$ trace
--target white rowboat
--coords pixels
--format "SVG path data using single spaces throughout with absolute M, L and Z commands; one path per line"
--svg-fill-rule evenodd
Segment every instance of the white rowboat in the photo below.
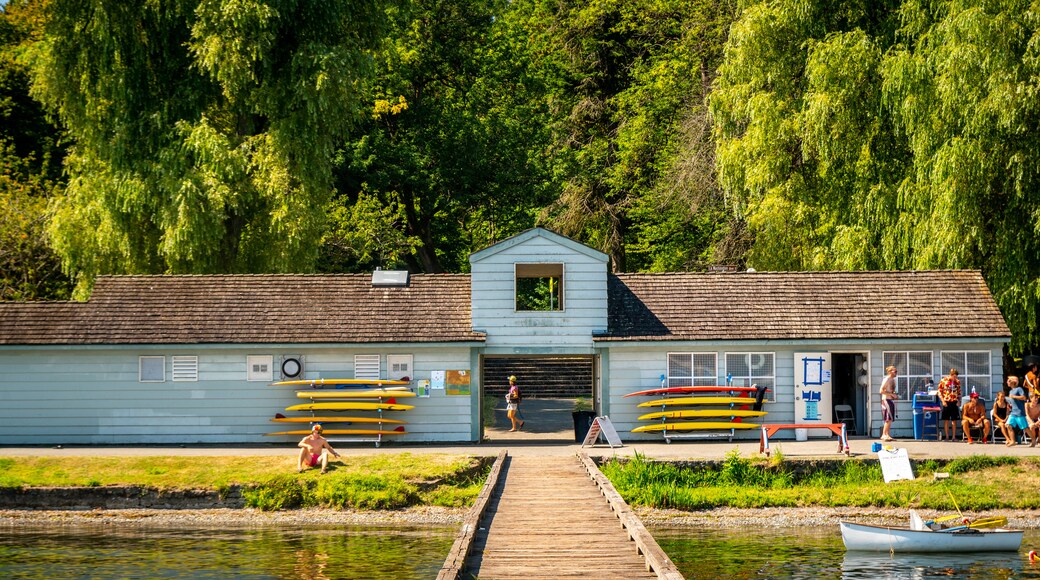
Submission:
M 1011 530 L 1002 528 L 984 529 L 965 527 L 936 531 L 929 529 L 913 529 L 906 527 L 892 527 L 861 524 L 841 521 L 840 525 L 843 543 L 848 551 L 891 552 L 958 552 L 963 553 L 1005 551 L 1017 551 L 1021 545 L 1023 532 L 1019 530 Z

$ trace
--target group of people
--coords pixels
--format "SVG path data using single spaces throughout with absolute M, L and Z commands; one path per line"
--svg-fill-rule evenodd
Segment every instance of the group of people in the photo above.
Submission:
M 985 406 L 978 393 L 973 389 L 967 402 L 962 405 L 961 383 L 957 369 L 952 369 L 938 384 L 938 395 L 941 406 L 939 420 L 943 422 L 943 431 L 940 435 L 949 440 L 956 440 L 958 422 L 970 443 L 974 443 L 974 432 L 980 432 L 982 443 L 986 443 L 994 426 L 1002 433 L 1008 447 L 1016 445 L 1018 439 L 1016 432 L 1024 433 L 1030 439 L 1030 447 L 1035 447 L 1040 439 L 1040 372 L 1037 364 L 1032 364 L 1025 376 L 1025 386 L 1020 386 L 1018 376 L 1007 377 L 1007 388 L 998 392 L 993 407 L 988 416 Z M 880 389 L 883 425 L 881 441 L 894 441 L 890 433 L 891 422 L 896 419 L 896 382 L 897 368 L 889 365 Z

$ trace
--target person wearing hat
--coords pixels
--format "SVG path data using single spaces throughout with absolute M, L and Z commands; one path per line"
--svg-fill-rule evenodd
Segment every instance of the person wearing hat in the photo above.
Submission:
M 982 444 L 988 443 L 987 442 L 991 427 L 991 421 L 987 418 L 984 405 L 980 400 L 977 392 L 971 392 L 969 402 L 965 404 L 962 410 L 962 427 L 970 445 L 973 443 L 972 434 L 972 429 L 981 429 L 982 433 Z
M 507 407 L 507 415 L 511 422 L 512 427 L 509 432 L 514 432 L 522 430 L 525 422 L 519 416 L 519 406 L 522 398 L 518 387 L 516 383 L 518 379 L 512 375 L 508 377 L 509 387 L 506 397 Z
M 340 454 L 333 449 L 327 440 L 322 435 L 323 427 L 319 424 L 315 424 L 312 428 L 311 433 L 300 441 L 298 445 L 301 449 L 298 462 L 298 471 L 302 472 L 309 467 L 316 467 L 320 462 L 321 468 L 321 474 L 326 472 L 330 453 L 340 459 Z
M 958 378 L 958 372 L 955 368 L 950 370 L 950 373 L 941 380 L 938 386 L 938 393 L 942 407 L 940 418 L 944 423 L 944 435 L 947 440 L 956 440 L 956 435 L 957 423 L 960 418 L 959 408 L 961 397 L 961 384 Z

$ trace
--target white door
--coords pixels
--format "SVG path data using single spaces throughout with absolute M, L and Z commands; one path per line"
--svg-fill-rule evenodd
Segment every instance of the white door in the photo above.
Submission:
M 794 402 L 795 408 L 795 423 L 809 425 L 813 424 L 832 423 L 832 396 L 831 357 L 829 353 L 795 353 L 794 358 L 795 390 Z M 809 436 L 832 436 L 830 430 L 815 429 L 809 431 Z

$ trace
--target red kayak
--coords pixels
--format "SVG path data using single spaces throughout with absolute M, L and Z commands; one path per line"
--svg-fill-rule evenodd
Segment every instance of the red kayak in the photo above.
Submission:
M 710 392 L 720 392 L 751 393 L 757 391 L 757 387 L 714 386 L 686 386 L 682 387 L 657 388 L 634 392 L 624 395 L 624 397 L 641 396 L 641 395 L 650 396 L 666 394 L 683 393 Z

